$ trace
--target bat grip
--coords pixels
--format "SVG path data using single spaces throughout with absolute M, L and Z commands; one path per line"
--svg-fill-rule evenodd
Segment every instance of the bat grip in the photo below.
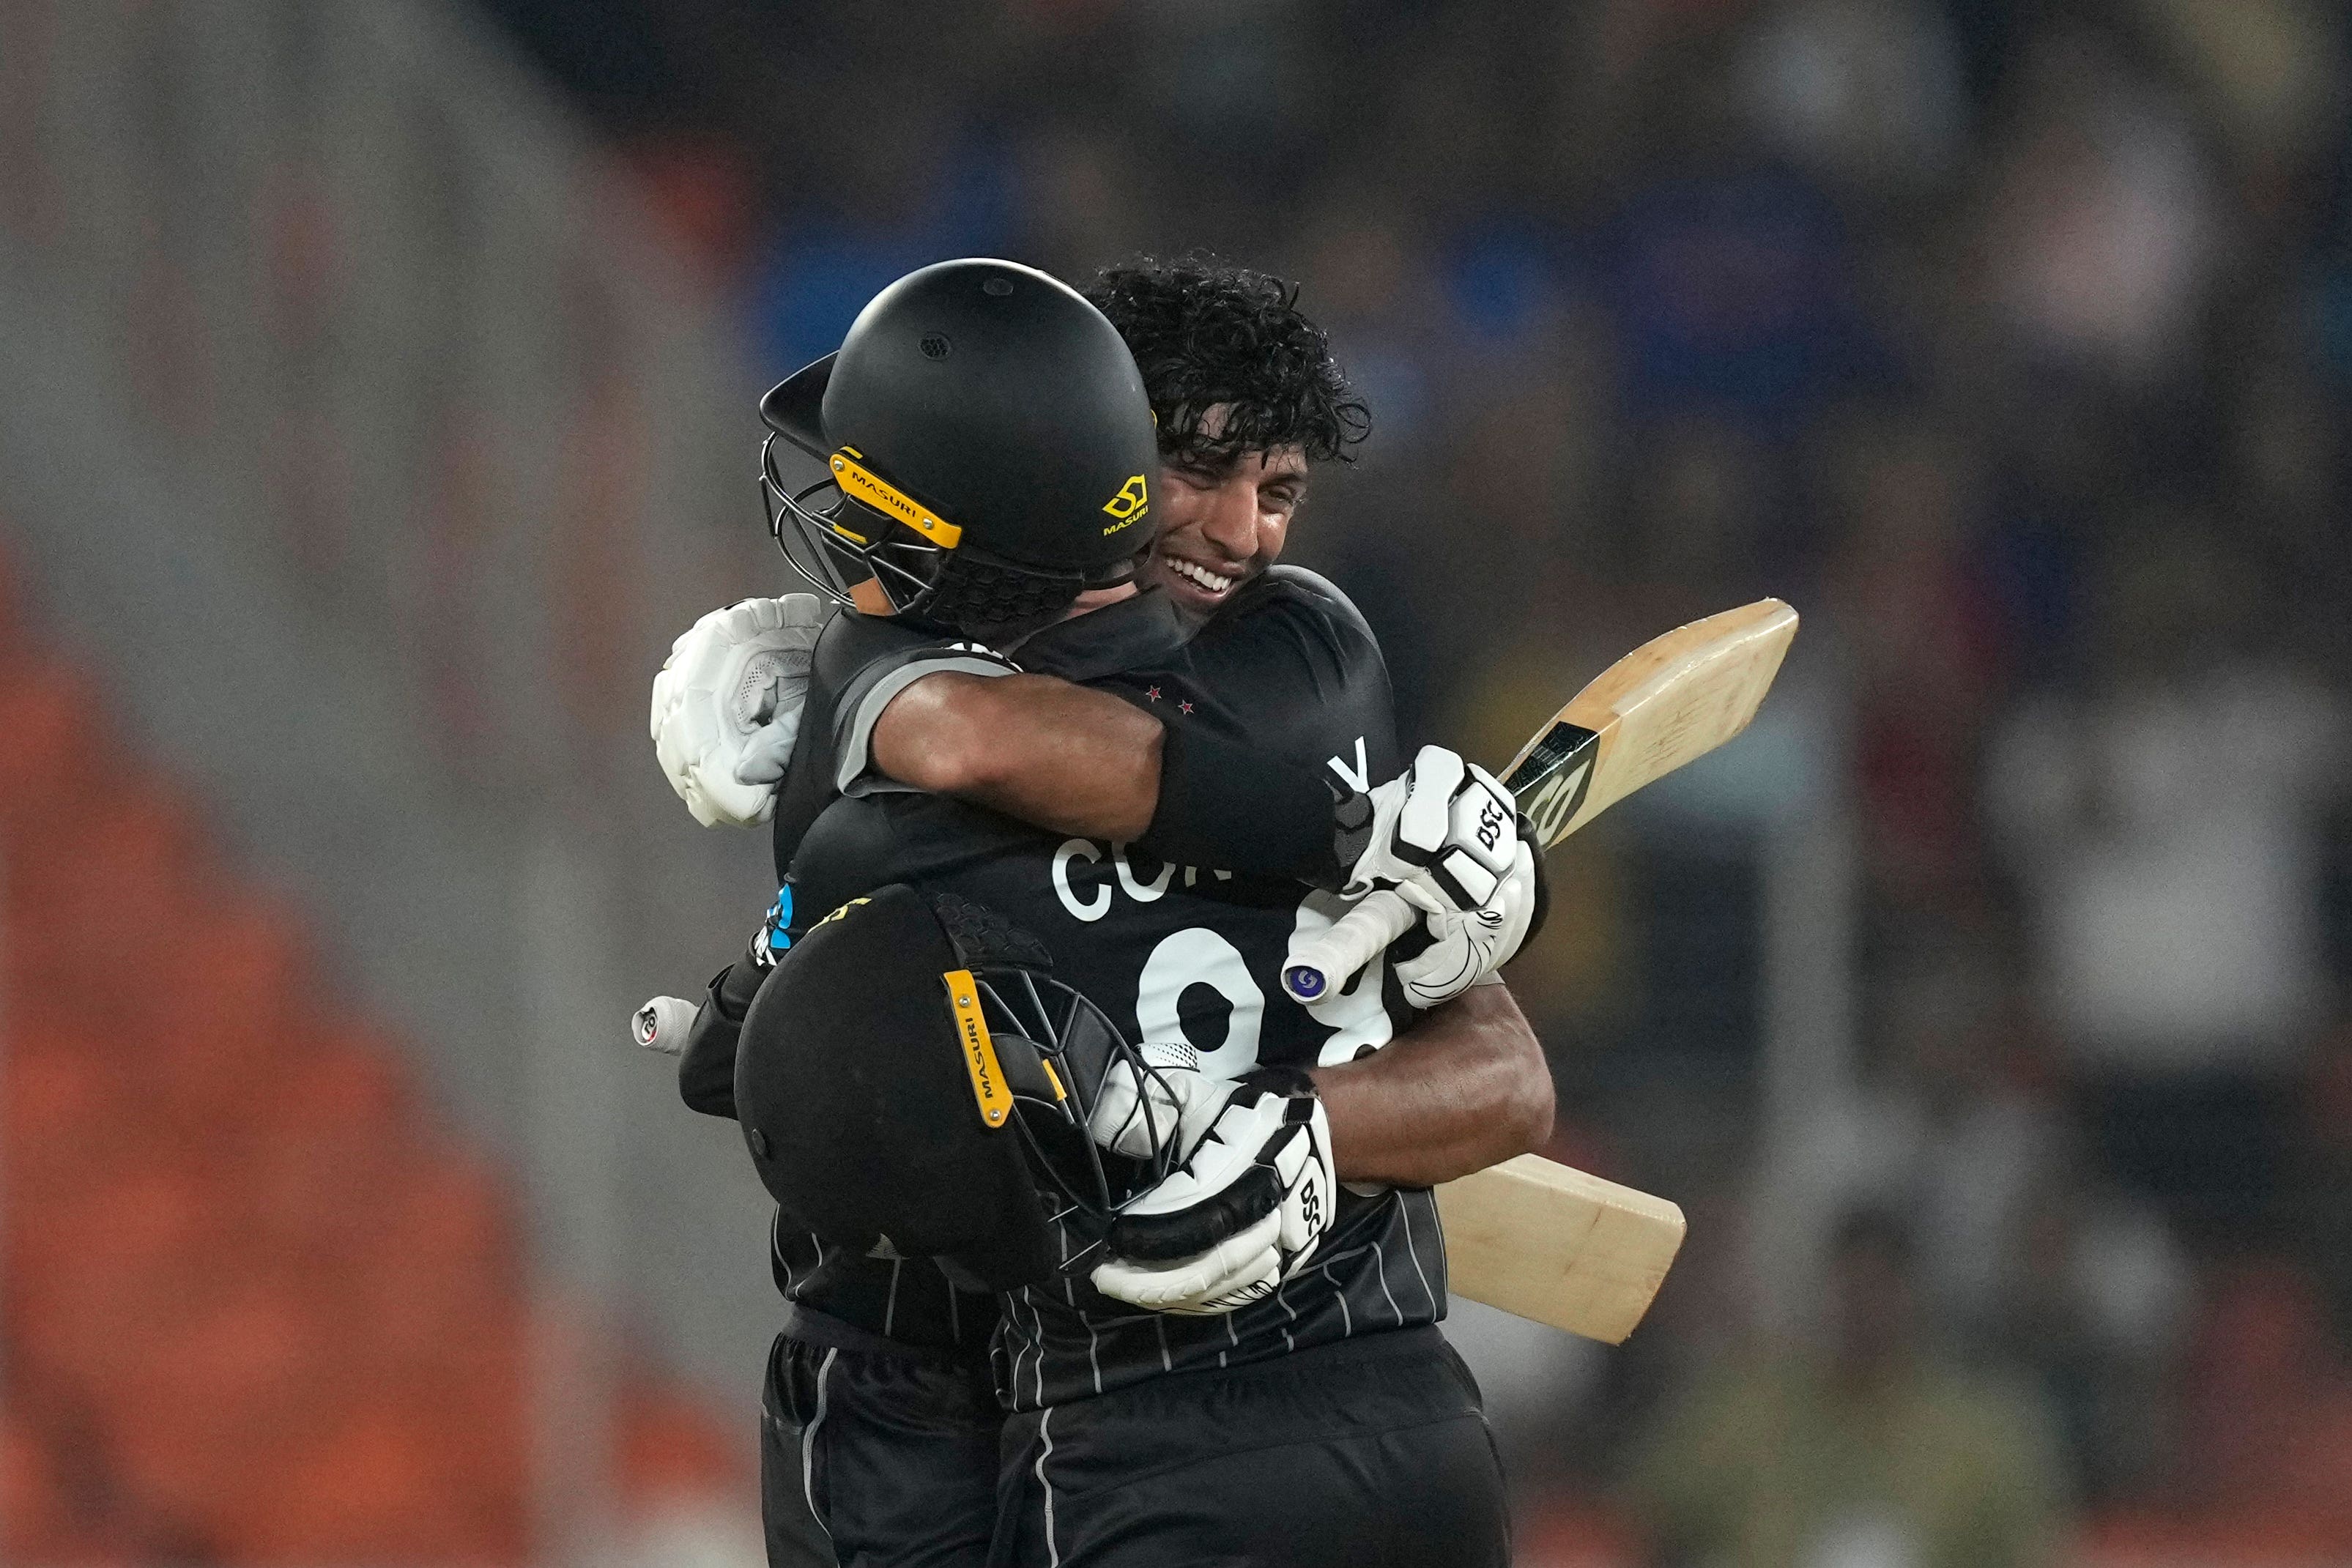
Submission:
M 663 1054 L 676 1055 L 682 1051 L 699 1005 L 685 998 L 659 995 L 650 999 L 631 1015 L 631 1037 L 640 1048 Z
M 1396 893 L 1380 889 L 1370 894 L 1322 934 L 1298 946 L 1283 974 L 1284 989 L 1296 1000 L 1305 1003 L 1316 1001 L 1342 985 L 1414 925 L 1418 912 Z

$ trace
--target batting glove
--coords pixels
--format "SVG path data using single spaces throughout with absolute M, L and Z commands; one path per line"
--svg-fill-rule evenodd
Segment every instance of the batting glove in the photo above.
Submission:
M 749 599 L 705 615 L 677 640 L 652 686 L 651 727 L 658 760 L 673 789 L 700 824 L 748 826 L 767 821 L 772 813 L 776 783 L 784 774 L 795 746 L 809 680 L 812 650 L 831 612 L 814 594 L 795 594 L 777 599 Z
M 1509 793 L 1492 774 L 1444 747 L 1423 746 L 1404 775 L 1376 787 L 1369 796 L 1370 818 L 1358 838 L 1363 846 L 1347 871 L 1341 894 L 1353 898 L 1376 889 L 1391 889 L 1424 913 L 1475 910 L 1488 905 L 1513 866 L 1518 838 L 1517 805 Z
M 1224 1111 L 1233 1090 L 1232 1081 L 1205 1078 L 1199 1069 L 1199 1051 L 1186 1043 L 1146 1042 L 1138 1048 L 1141 1069 L 1124 1056 L 1115 1060 L 1104 1074 L 1088 1127 L 1096 1143 L 1133 1159 L 1149 1160 L 1165 1150 L 1176 1166 L 1186 1162 Z
M 1218 1114 L 1186 1164 L 1126 1207 L 1109 1229 L 1107 1260 L 1091 1270 L 1094 1287 L 1104 1295 L 1148 1309 L 1188 1315 L 1218 1315 L 1265 1297 L 1307 1264 L 1333 1221 L 1337 1188 L 1327 1114 L 1307 1075 L 1298 1069 L 1258 1069 L 1228 1086 Z
M 1391 893 L 1422 917 L 1391 949 L 1391 969 L 1407 1003 L 1424 1010 L 1452 998 L 1509 959 L 1525 939 L 1539 901 L 1536 885 L 1540 868 L 1532 846 L 1523 841 L 1515 800 L 1496 777 L 1444 747 L 1424 747 L 1406 773 L 1358 798 L 1360 821 L 1347 841 L 1356 852 L 1341 893 L 1356 899 L 1377 891 Z M 1309 936 L 1302 932 L 1293 942 L 1293 964 Z
M 1474 911 L 1444 910 L 1423 914 L 1419 929 L 1428 945 L 1409 957 L 1400 956 L 1405 946 L 1391 948 L 1390 967 L 1408 1004 L 1426 1010 L 1455 997 L 1513 958 L 1529 933 L 1538 903 L 1538 860 L 1528 841 L 1517 841 L 1510 864 L 1487 904 Z

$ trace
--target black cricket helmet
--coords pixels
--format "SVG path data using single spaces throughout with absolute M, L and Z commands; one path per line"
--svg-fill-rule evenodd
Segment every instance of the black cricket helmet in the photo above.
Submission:
M 1145 1076 L 1152 1071 L 1097 1005 L 1048 974 L 1051 959 L 1040 943 L 991 911 L 961 897 L 896 883 L 836 909 L 784 953 L 750 1006 L 740 1035 L 735 1080 L 737 1113 L 762 1184 L 793 1219 L 825 1239 L 877 1257 L 943 1257 L 998 1290 L 1037 1281 L 1086 1262 L 1091 1242 L 1060 1254 L 1052 1221 L 1075 1217 L 1074 1229 L 1099 1239 L 1119 1206 L 1167 1173 L 1172 1139 L 1153 1138 L 1154 1155 L 1134 1161 L 1097 1147 L 1087 1127 L 1109 1064 L 1122 1058 Z
M 799 371 L 763 397 L 761 413 L 772 434 L 761 447 L 761 485 L 770 529 L 795 570 L 827 596 L 871 613 L 911 616 L 983 641 L 1004 641 L 1056 620 L 1083 590 L 1124 581 L 1150 539 L 1150 491 L 1159 471 L 1153 417 L 1134 358 L 1107 318 L 1069 287 L 1034 268 L 995 259 L 961 259 L 928 266 L 892 283 L 861 310 L 838 350 Z M 796 489 L 779 467 L 778 436 L 825 464 L 822 479 Z

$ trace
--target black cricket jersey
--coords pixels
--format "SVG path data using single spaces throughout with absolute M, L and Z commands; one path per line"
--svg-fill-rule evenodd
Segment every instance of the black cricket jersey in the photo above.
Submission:
M 1325 926 L 1341 907 L 1332 896 L 1287 881 L 1160 862 L 1132 846 L 1048 834 L 974 805 L 904 789 L 868 771 L 865 745 L 883 705 L 914 677 L 941 667 L 1002 674 L 1006 666 L 956 648 L 918 645 L 906 629 L 845 614 L 820 643 L 796 775 L 778 804 L 779 849 L 789 843 L 795 915 L 803 925 L 875 888 L 901 881 L 957 893 L 993 909 L 1045 941 L 1057 977 L 1084 992 L 1137 1040 L 1186 1040 L 1201 1053 L 1202 1071 L 1226 1078 L 1260 1064 L 1309 1065 L 1354 1059 L 1392 1037 L 1377 965 L 1351 989 L 1302 1007 L 1280 988 L 1279 972 L 1294 934 Z M 1338 590 L 1310 573 L 1276 567 L 1191 638 L 1164 596 L 1149 593 L 1048 628 L 1020 646 L 1019 665 L 1114 693 L 1176 726 L 1203 725 L 1364 789 L 1401 770 L 1388 676 L 1370 629 Z M 1081 1265 L 1063 1277 L 1006 1295 L 993 1354 L 1000 1393 L 1014 1409 L 1056 1405 L 1172 1371 L 1239 1365 L 1365 1333 L 1434 1322 L 1444 1314 L 1444 1252 L 1433 1200 L 1425 1189 L 1343 1195 L 1338 1220 L 1307 1268 L 1267 1298 L 1224 1315 L 1188 1316 L 1146 1312 L 1099 1295 L 1087 1281 L 1088 1239 L 1065 1221 L 1062 1253 Z M 970 1348 L 974 1304 L 934 1262 L 856 1257 L 793 1230 L 780 1220 L 777 1261 L 788 1297 L 807 1312 L 916 1345 Z

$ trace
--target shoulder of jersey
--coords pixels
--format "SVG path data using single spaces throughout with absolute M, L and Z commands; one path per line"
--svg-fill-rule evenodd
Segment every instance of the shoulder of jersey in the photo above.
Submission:
M 1378 640 L 1360 610 L 1341 589 L 1322 575 L 1302 567 L 1278 563 L 1268 568 L 1237 594 L 1226 614 L 1246 614 L 1256 609 L 1281 607 L 1309 614 L 1377 649 Z
M 945 646 L 955 639 L 940 632 L 923 630 L 889 618 L 869 616 L 845 608 L 835 612 L 822 632 L 813 655 L 814 675 L 822 683 L 831 684 L 848 679 L 877 658 L 927 645 Z

